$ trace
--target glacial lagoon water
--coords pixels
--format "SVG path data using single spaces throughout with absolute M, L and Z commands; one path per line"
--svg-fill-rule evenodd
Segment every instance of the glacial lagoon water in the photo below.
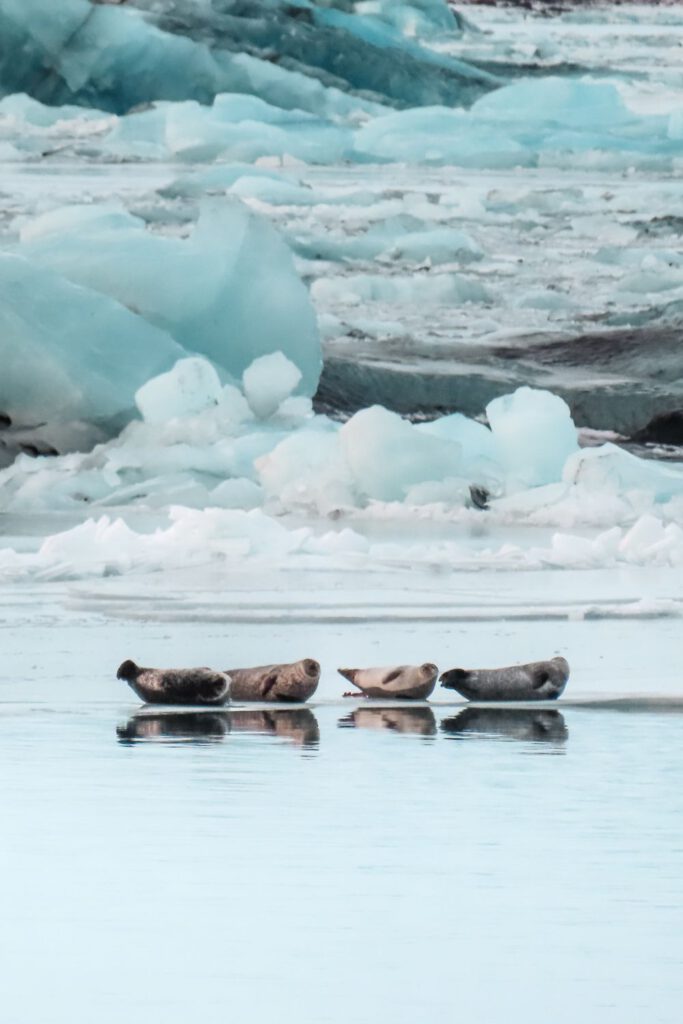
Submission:
M 239 594 L 214 595 L 224 621 L 199 621 L 206 605 L 162 579 L 157 584 L 105 581 L 94 586 L 16 587 L 2 594 L 4 655 L 0 681 L 2 866 L 2 1019 L 13 1024 L 78 1021 L 247 1021 L 316 1022 L 527 1021 L 678 1022 L 683 991 L 681 916 L 683 909 L 683 712 L 677 700 L 680 618 L 549 619 L 528 607 L 528 621 L 387 621 L 353 622 L 297 619 L 289 582 L 279 591 L 282 616 L 235 623 Z M 533 648 L 536 654 L 568 653 L 575 670 L 564 700 L 541 709 L 474 709 L 437 690 L 428 706 L 393 706 L 342 698 L 336 664 L 401 659 L 437 650 L 441 665 L 520 658 Z M 143 709 L 114 672 L 124 654 L 168 664 L 256 660 L 274 655 L 316 654 L 324 664 L 320 690 L 306 708 L 258 707 L 199 712 Z M 562 577 L 563 598 L 576 600 L 579 586 L 600 593 L 600 579 L 563 573 L 543 577 L 549 595 Z M 473 608 L 485 606 L 491 578 L 463 578 Z M 665 704 L 610 703 L 617 695 L 668 694 Z M 517 574 L 499 581 L 499 601 L 525 590 Z M 335 581 L 340 607 L 349 594 Z

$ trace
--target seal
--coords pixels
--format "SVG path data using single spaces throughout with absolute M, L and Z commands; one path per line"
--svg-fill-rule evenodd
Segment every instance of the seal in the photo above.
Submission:
M 438 672 L 437 666 L 432 663 L 425 663 L 419 666 L 404 665 L 393 667 L 386 667 L 359 669 L 339 668 L 338 672 L 360 690 L 362 695 L 373 698 L 388 698 L 410 700 L 427 700 L 435 688 Z M 343 695 L 355 697 L 360 695 L 352 691 Z
M 230 669 L 225 672 L 231 678 L 230 691 L 230 699 L 236 701 L 265 701 L 295 703 L 303 703 L 311 697 L 317 688 L 320 676 L 320 665 L 316 660 L 306 658 L 293 663 L 275 664 L 244 669 Z
M 120 666 L 117 672 L 117 678 L 125 680 L 137 695 L 147 703 L 179 705 L 223 705 L 228 699 L 230 679 L 226 674 L 208 668 L 170 669 L 141 668 L 131 660 L 126 660 Z
M 555 709 L 541 709 L 498 707 L 475 707 L 471 705 L 464 707 L 457 715 L 443 719 L 440 728 L 446 734 L 460 738 L 469 735 L 491 738 L 503 738 L 526 742 L 539 742 L 560 745 L 567 741 L 568 733 L 564 717 L 561 712 Z
M 441 686 L 455 690 L 467 699 L 484 702 L 495 701 L 532 701 L 557 699 L 565 689 L 570 671 L 568 662 L 563 657 L 555 657 L 550 660 L 493 669 L 469 670 L 457 668 L 444 672 L 440 678 Z

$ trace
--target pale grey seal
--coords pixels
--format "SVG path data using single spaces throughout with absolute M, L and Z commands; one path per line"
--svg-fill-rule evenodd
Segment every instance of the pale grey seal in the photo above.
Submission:
M 117 672 L 117 678 L 124 679 L 139 697 L 147 703 L 178 705 L 197 705 L 201 704 L 218 705 L 224 704 L 228 699 L 230 680 L 226 674 L 208 668 L 170 669 L 140 668 L 132 660 L 127 660 L 122 663 Z
M 373 698 L 387 698 L 411 700 L 426 700 L 432 693 L 436 684 L 438 669 L 433 663 L 425 663 L 419 666 L 403 665 L 399 666 L 358 669 L 337 669 L 340 674 L 355 685 L 365 696 Z M 344 696 L 360 696 L 354 692 L 346 692 Z
M 320 676 L 320 665 L 316 660 L 306 658 L 293 663 L 283 664 L 274 664 L 244 669 L 230 669 L 225 672 L 231 678 L 230 699 L 236 701 L 265 701 L 295 703 L 304 702 L 310 698 L 317 688 Z
M 339 728 L 363 728 L 377 730 L 387 730 L 399 733 L 426 736 L 432 736 L 436 734 L 436 720 L 431 707 L 377 706 L 357 707 L 349 714 L 338 721 Z
M 440 728 L 446 734 L 459 737 L 470 735 L 502 738 L 528 742 L 537 742 L 561 744 L 567 740 L 568 732 L 563 714 L 558 710 L 502 707 L 474 707 L 470 705 L 465 707 L 456 715 L 443 719 Z
M 555 657 L 550 660 L 493 669 L 469 670 L 457 668 L 444 672 L 440 678 L 442 687 L 455 690 L 467 699 L 484 702 L 495 701 L 523 701 L 552 700 L 558 698 L 565 688 L 569 675 L 569 664 L 563 657 Z

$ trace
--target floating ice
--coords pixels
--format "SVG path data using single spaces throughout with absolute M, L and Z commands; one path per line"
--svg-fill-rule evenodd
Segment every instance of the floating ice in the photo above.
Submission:
M 265 419 L 275 413 L 283 401 L 291 395 L 301 380 L 301 371 L 279 351 L 258 358 L 247 367 L 242 376 L 244 392 L 251 409 L 260 419 Z
M 189 161 L 210 161 L 219 157 L 250 162 L 264 156 L 283 157 L 288 154 L 308 162 L 327 162 L 341 160 L 351 148 L 351 133 L 349 129 L 333 125 L 301 110 L 284 110 L 252 95 L 217 95 L 211 107 L 192 101 L 178 103 L 158 102 L 148 109 L 121 117 L 107 136 L 105 149 L 120 158 L 177 159 Z
M 360 93 L 354 97 L 355 108 L 362 107 L 369 91 L 376 98 L 396 103 L 469 102 L 496 84 L 494 76 L 449 57 L 425 50 L 384 20 L 312 4 L 302 5 L 249 3 L 230 6 L 227 18 L 206 4 L 177 0 L 170 18 L 165 8 L 145 0 L 133 0 L 125 5 L 91 4 L 84 0 L 34 0 L 28 9 L 23 0 L 4 0 L 0 12 L 0 84 L 5 92 L 30 91 L 36 98 L 57 104 L 75 102 L 121 113 L 141 103 L 157 100 L 195 100 L 206 103 L 220 92 L 251 92 L 283 107 L 320 108 L 330 100 L 344 111 L 344 92 Z M 421 26 L 433 25 L 437 17 L 458 28 L 445 4 L 420 0 L 415 14 Z M 274 50 L 292 69 L 267 62 Z M 410 15 L 410 5 L 403 4 L 404 19 Z M 146 18 L 134 6 L 147 10 Z M 180 22 L 184 35 L 176 34 Z
M 213 366 L 206 359 L 196 358 L 188 358 L 178 362 L 171 371 L 153 378 L 140 388 L 135 395 L 135 402 L 144 420 L 150 423 L 163 422 L 169 419 L 195 414 L 206 408 L 217 404 L 221 396 L 221 382 Z
M 567 404 L 560 398 L 548 392 L 523 387 L 511 394 L 495 399 L 487 405 L 486 412 L 507 476 L 507 487 L 512 490 L 544 485 L 560 480 L 567 458 L 578 450 L 577 433 Z
M 461 414 L 457 413 L 416 426 L 417 430 L 458 444 L 461 452 L 461 474 L 472 483 L 482 485 L 497 492 L 501 488 L 504 477 L 503 456 L 498 439 L 488 427 Z
M 617 89 L 613 84 L 545 76 L 542 80 L 527 80 L 508 85 L 477 101 L 471 109 L 473 117 L 480 116 L 506 123 L 513 122 L 522 123 L 527 131 L 532 126 L 545 123 L 566 126 L 583 130 L 597 128 L 612 131 L 638 120 L 625 105 Z
M 441 481 L 459 476 L 461 448 L 459 444 L 419 432 L 413 425 L 378 405 L 355 414 L 340 430 L 340 440 L 343 453 L 352 473 L 359 493 L 370 498 L 385 501 L 402 501 L 411 487 L 430 481 Z
M 299 431 L 282 440 L 268 453 L 255 460 L 259 478 L 269 498 L 281 507 L 298 511 L 303 509 L 327 516 L 341 509 L 354 507 L 357 500 L 352 473 L 343 455 L 338 432 L 333 425 L 321 416 L 307 429 Z
M 533 155 L 525 145 L 511 137 L 504 125 L 494 127 L 476 120 L 473 114 L 444 107 L 425 107 L 390 114 L 371 120 L 356 133 L 355 146 L 357 152 L 376 158 L 423 163 L 451 163 L 462 166 L 503 168 L 529 165 L 533 160 Z
M 678 468 L 670 468 L 663 464 L 654 461 L 641 459 L 611 443 L 607 443 L 597 448 L 586 449 L 576 453 L 567 461 L 563 475 L 565 481 L 585 491 L 604 491 L 620 494 L 639 492 L 650 497 L 657 502 L 665 502 L 683 495 L 683 472 Z
M 479 282 L 457 274 L 443 273 L 424 273 L 410 275 L 398 274 L 390 276 L 375 274 L 353 274 L 345 276 L 319 278 L 311 289 L 313 297 L 328 303 L 355 304 L 361 301 L 386 303 L 396 305 L 428 304 L 433 305 L 446 305 L 470 302 L 485 302 L 490 300 L 490 294 Z
M 0 364 L 0 408 L 20 423 L 66 422 L 83 419 L 115 430 L 133 414 L 135 391 L 150 378 L 167 369 L 186 354 L 167 332 L 143 320 L 113 299 L 77 285 L 28 260 L 0 252 Z
M 20 251 L 77 283 L 110 296 L 170 335 L 189 352 L 208 356 L 216 366 L 238 378 L 257 356 L 281 350 L 302 372 L 301 390 L 310 396 L 316 389 L 321 364 L 320 347 L 315 316 L 307 291 L 295 271 L 290 251 L 268 222 L 254 214 L 238 201 L 216 200 L 203 207 L 197 225 L 188 239 L 165 237 L 147 230 L 143 221 L 119 209 L 106 206 L 71 207 L 60 209 L 33 220 L 24 232 Z

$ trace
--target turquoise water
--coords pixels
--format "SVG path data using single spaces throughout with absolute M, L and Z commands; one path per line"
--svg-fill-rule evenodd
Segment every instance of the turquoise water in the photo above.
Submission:
M 265 1021 L 320 1022 L 523 1021 L 678 1022 L 683 991 L 681 917 L 683 906 L 683 714 L 576 708 L 504 712 L 446 707 L 370 707 L 356 701 L 320 703 L 304 709 L 140 714 L 124 692 L 119 703 L 6 702 L 1 709 L 2 928 L 3 1020 L 11 1024 L 75 1021 Z

